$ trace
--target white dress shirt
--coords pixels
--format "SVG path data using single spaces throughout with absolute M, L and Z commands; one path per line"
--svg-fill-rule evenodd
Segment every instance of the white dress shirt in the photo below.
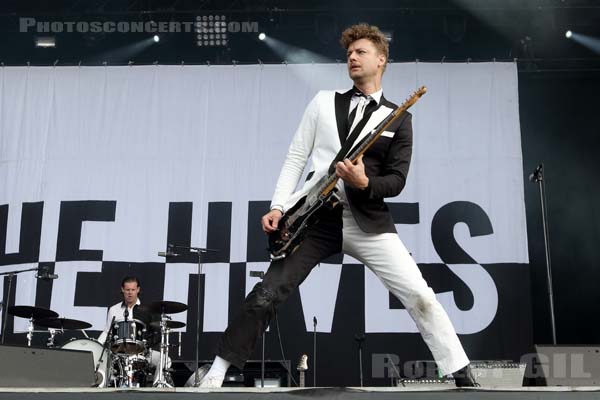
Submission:
M 381 88 L 380 90 L 369 95 L 365 97 L 360 95 L 356 93 L 352 96 L 348 113 L 349 116 L 354 109 L 358 107 L 357 112 L 351 127 L 349 130 L 348 135 L 352 132 L 354 128 L 360 121 L 364 115 L 364 111 L 367 105 L 374 99 L 378 105 L 380 101 L 383 92 Z M 346 209 L 350 208 L 349 207 L 344 187 L 344 183 L 342 179 L 339 179 L 335 187 L 338 189 L 337 195 L 340 200 L 340 204 Z

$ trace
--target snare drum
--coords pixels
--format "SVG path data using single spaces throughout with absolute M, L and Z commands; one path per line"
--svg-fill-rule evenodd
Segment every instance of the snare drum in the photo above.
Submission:
M 61 347 L 62 349 L 84 351 L 88 351 L 92 353 L 94 365 L 94 369 L 98 365 L 98 361 L 102 355 L 102 360 L 97 370 L 101 379 L 98 385 L 100 387 L 105 387 L 107 383 L 106 377 L 109 357 L 107 353 L 102 354 L 103 346 L 97 340 L 86 338 L 80 339 L 73 339 Z
M 146 326 L 142 321 L 135 319 L 131 319 L 127 321 L 119 321 L 114 323 L 112 329 L 112 336 L 113 340 L 111 350 L 116 354 L 138 354 L 145 351 L 145 342 L 144 337 L 146 330 Z

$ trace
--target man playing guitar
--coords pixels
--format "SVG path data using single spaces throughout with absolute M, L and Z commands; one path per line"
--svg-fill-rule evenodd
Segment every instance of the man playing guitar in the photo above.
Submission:
M 231 323 L 222 336 L 214 363 L 200 381 L 200 387 L 221 387 L 228 366 L 232 364 L 241 369 L 254 350 L 258 338 L 267 327 L 275 309 L 303 282 L 314 266 L 329 256 L 343 251 L 369 267 L 382 281 L 386 288 L 402 302 L 415 322 L 433 355 L 442 374 L 454 374 L 456 386 L 475 386 L 468 366 L 469 362 L 450 320 L 399 237 L 384 198 L 397 196 L 405 186 L 412 152 L 412 115 L 405 112 L 391 124 L 368 150 L 354 162 L 342 157 L 332 168 L 340 179 L 337 183 L 337 205 L 317 209 L 300 245 L 284 257 L 273 260 L 261 283 L 256 285 L 246 298 L 241 312 Z M 270 210 L 260 221 L 266 234 L 276 234 L 281 219 L 329 170 L 332 162 L 348 138 L 356 136 L 355 144 L 398 107 L 383 96 L 381 83 L 388 59 L 388 43 L 378 27 L 360 24 L 348 28 L 342 33 L 341 44 L 346 50 L 348 73 L 355 86 L 346 92 L 320 91 L 308 105 L 293 139 L 276 186 Z M 302 188 L 294 192 L 310 157 L 313 168 Z

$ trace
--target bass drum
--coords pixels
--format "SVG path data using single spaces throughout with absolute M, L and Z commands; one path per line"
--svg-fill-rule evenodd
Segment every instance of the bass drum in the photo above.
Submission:
M 102 360 L 102 361 L 98 367 L 96 383 L 98 387 L 107 387 L 107 377 L 108 361 L 110 357 L 109 351 L 105 350 L 103 355 L 103 347 L 101 343 L 94 339 L 82 338 L 80 339 L 72 339 L 60 348 L 62 349 L 83 351 L 87 351 L 91 352 L 93 356 L 94 367 L 95 369 L 102 354 Z

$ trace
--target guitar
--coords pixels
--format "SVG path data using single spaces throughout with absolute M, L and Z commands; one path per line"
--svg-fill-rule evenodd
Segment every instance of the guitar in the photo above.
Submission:
M 268 250 L 272 261 L 279 260 L 294 252 L 303 241 L 308 227 L 314 220 L 313 216 L 317 210 L 325 206 L 333 209 L 339 200 L 336 194 L 336 185 L 339 179 L 334 172 L 324 176 L 312 187 L 308 193 L 297 201 L 281 218 L 278 223 L 278 229 L 268 235 Z M 408 109 L 418 101 L 420 97 L 426 93 L 427 88 L 423 86 L 416 91 L 398 107 L 394 110 L 355 146 L 351 153 L 347 158 L 353 163 L 372 146 L 382 133 Z

